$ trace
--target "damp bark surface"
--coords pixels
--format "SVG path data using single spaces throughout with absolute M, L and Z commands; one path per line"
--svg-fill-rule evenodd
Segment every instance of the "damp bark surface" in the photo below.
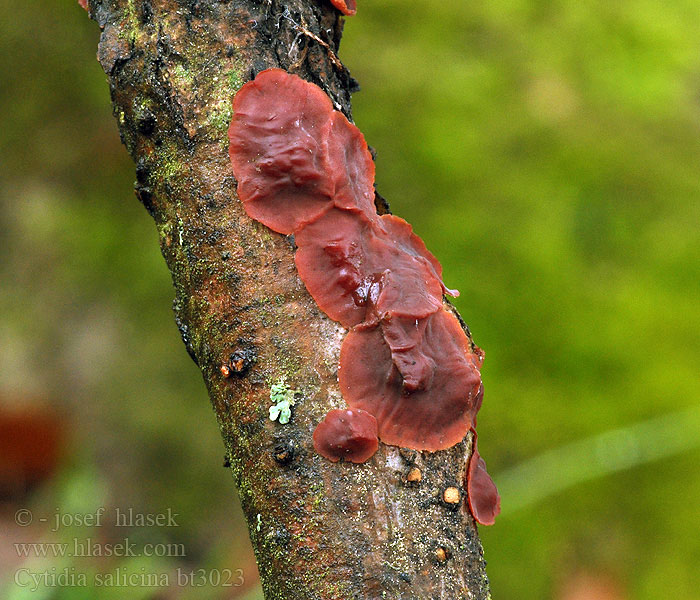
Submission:
M 345 407 L 337 382 L 339 352 L 346 330 L 322 313 L 299 279 L 294 262 L 294 241 L 248 218 L 237 196 L 228 153 L 227 131 L 232 115 L 231 98 L 242 85 L 266 68 L 279 67 L 319 85 L 338 108 L 351 118 L 350 94 L 358 87 L 337 56 L 344 20 L 330 2 L 292 0 L 284 3 L 273 0 L 89 0 L 88 12 L 102 30 L 97 56 L 107 75 L 120 135 L 136 165 L 136 194 L 156 222 L 162 253 L 174 278 L 174 316 L 189 354 L 201 370 L 220 427 L 228 459 L 246 516 L 266 599 L 485 599 L 489 596 L 481 545 L 462 484 L 471 447 L 471 435 L 451 449 L 434 453 L 408 451 L 383 444 L 367 464 L 333 463 L 313 452 L 312 432 L 328 411 Z M 269 420 L 271 387 L 287 389 L 294 402 L 289 423 Z M 387 205 L 377 196 L 378 209 L 383 213 Z

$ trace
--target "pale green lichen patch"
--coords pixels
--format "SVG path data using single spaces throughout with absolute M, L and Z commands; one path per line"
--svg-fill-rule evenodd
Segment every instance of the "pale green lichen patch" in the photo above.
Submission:
M 286 382 L 286 379 L 283 375 L 276 383 L 272 384 L 270 391 L 270 400 L 274 403 L 269 409 L 269 418 L 273 421 L 277 421 L 283 425 L 289 423 L 291 416 L 291 408 L 295 403 L 295 396 L 296 390 L 292 390 Z

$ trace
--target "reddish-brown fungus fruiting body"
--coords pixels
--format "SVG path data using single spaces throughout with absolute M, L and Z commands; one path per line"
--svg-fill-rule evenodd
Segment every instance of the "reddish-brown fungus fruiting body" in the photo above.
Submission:
M 343 210 L 333 207 L 297 232 L 295 240 L 299 249 L 295 258 L 298 270 L 309 291 L 322 309 L 333 319 L 348 327 L 385 317 L 400 316 L 414 319 L 426 317 L 442 308 L 443 289 L 440 266 L 405 221 L 389 215 L 381 217 L 354 210 Z M 405 226 L 397 225 L 400 220 Z
M 238 183 L 238 192 L 248 215 L 280 233 L 290 234 L 317 219 L 332 206 L 363 211 L 371 215 L 374 211 L 374 165 L 362 135 L 344 116 L 333 109 L 330 99 L 320 88 L 280 69 L 269 69 L 247 84 L 236 94 L 233 105 L 234 117 L 229 133 L 230 144 L 229 153 Z
M 404 342 L 399 363 L 392 359 L 391 350 L 382 331 L 383 327 L 395 328 L 391 321 L 378 328 L 353 328 L 341 347 L 339 378 L 342 394 L 349 406 L 363 409 L 376 416 L 379 426 L 379 437 L 385 443 L 421 450 L 435 451 L 448 448 L 461 441 L 472 425 L 475 414 L 475 398 L 481 382 L 474 354 L 469 353 L 468 342 L 455 317 L 441 309 L 426 319 L 418 321 L 414 340 Z M 407 393 L 404 384 L 408 377 L 415 389 Z M 404 368 L 406 375 L 402 378 L 400 366 Z M 409 331 L 405 337 L 410 338 L 413 332 Z
M 331 2 L 342 14 L 350 16 L 356 14 L 356 0 L 331 0 Z
M 362 463 L 368 460 L 378 450 L 378 439 L 377 422 L 374 416 L 362 410 L 355 409 L 343 410 L 336 409 L 328 412 L 324 419 L 317 427 L 313 435 L 314 448 L 321 455 L 334 462 L 341 460 L 357 463 Z
M 88 6 L 87 4 L 88 0 L 78 0 L 78 4 L 85 10 L 87 11 L 88 10 Z
M 280 69 L 269 69 L 241 88 L 234 99 L 234 114 L 229 131 L 231 163 L 238 182 L 238 194 L 248 215 L 280 233 L 294 234 L 297 247 L 295 259 L 301 280 L 325 314 L 350 329 L 341 348 L 338 384 L 351 411 L 331 411 L 314 433 L 316 451 L 334 461 L 342 457 L 332 448 L 347 448 L 347 415 L 342 423 L 338 414 L 371 415 L 380 439 L 386 443 L 417 450 L 438 451 L 459 443 L 474 426 L 483 393 L 479 371 L 484 353 L 471 345 L 456 317 L 443 306 L 443 293 L 457 294 L 443 286 L 441 266 L 405 220 L 391 215 L 378 215 L 374 203 L 374 165 L 362 133 L 336 110 L 320 88 Z M 479 479 L 474 493 L 482 493 L 485 471 L 473 471 Z M 352 451 L 354 463 L 364 453 Z
M 474 430 L 473 445 L 473 451 L 468 465 L 467 480 L 468 499 L 470 510 L 476 521 L 484 525 L 493 525 L 496 517 L 500 512 L 500 497 L 493 481 L 487 472 L 485 462 L 478 453 L 476 432 Z

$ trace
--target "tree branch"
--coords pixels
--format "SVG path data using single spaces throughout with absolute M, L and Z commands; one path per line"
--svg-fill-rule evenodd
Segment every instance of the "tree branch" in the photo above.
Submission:
M 332 463 L 314 453 L 311 434 L 328 410 L 345 406 L 337 385 L 338 356 L 345 330 L 321 312 L 296 274 L 293 243 L 247 217 L 237 197 L 227 150 L 232 97 L 238 88 L 264 68 L 281 67 L 319 85 L 348 117 L 355 83 L 337 56 L 343 21 L 330 3 L 320 0 L 236 0 L 89 0 L 89 13 L 103 29 L 97 55 L 108 77 L 121 137 L 136 164 L 136 193 L 157 223 L 162 253 L 171 271 L 176 292 L 174 305 L 176 320 L 188 351 L 201 370 L 219 423 L 250 530 L 267 599 L 408 598 L 487 599 L 488 589 L 479 537 L 467 506 L 462 484 L 472 436 L 445 452 L 421 453 L 384 445 L 367 464 Z M 289 424 L 269 421 L 270 387 L 283 380 L 298 394 Z

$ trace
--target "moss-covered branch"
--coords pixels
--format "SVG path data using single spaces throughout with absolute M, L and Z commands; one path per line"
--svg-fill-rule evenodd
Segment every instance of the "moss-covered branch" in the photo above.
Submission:
M 471 437 L 449 450 L 430 455 L 382 445 L 369 464 L 331 463 L 314 453 L 310 434 L 329 409 L 344 406 L 337 384 L 338 354 L 345 330 L 322 314 L 296 275 L 293 243 L 246 217 L 238 199 L 226 149 L 232 97 L 241 85 L 267 67 L 281 67 L 318 84 L 348 117 L 354 82 L 336 56 L 343 22 L 329 1 L 278 0 L 89 0 L 89 13 L 104 28 L 97 55 L 108 77 L 121 136 L 136 165 L 136 193 L 157 224 L 163 254 L 172 273 L 176 294 L 174 305 L 177 323 L 190 355 L 201 368 L 220 427 L 248 523 L 268 599 L 435 598 L 488 598 L 488 588 L 477 530 L 464 501 L 463 478 Z M 269 419 L 269 406 L 279 402 L 280 390 L 294 403 L 290 419 Z

